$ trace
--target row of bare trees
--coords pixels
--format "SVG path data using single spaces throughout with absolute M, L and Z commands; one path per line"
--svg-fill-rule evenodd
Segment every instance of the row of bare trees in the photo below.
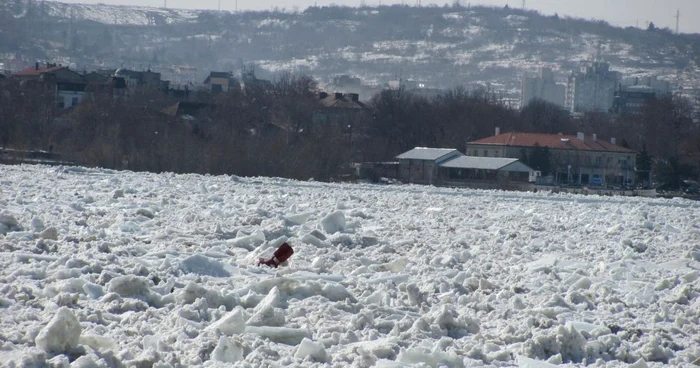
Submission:
M 574 120 L 555 106 L 538 100 L 518 111 L 499 103 L 497 96 L 487 90 L 454 89 L 432 98 L 422 97 L 403 90 L 386 90 L 373 97 L 363 112 L 346 111 L 334 112 L 336 118 L 324 123 L 317 123 L 314 115 L 327 113 L 319 103 L 316 84 L 309 76 L 283 75 L 270 86 L 247 86 L 245 90 L 236 89 L 206 98 L 204 108 L 195 116 L 173 116 L 163 113 L 163 109 L 175 103 L 159 90 L 135 89 L 130 96 L 116 98 L 107 91 L 94 92 L 80 105 L 68 111 L 54 109 L 51 87 L 4 82 L 0 97 L 0 144 L 5 147 L 32 149 L 54 149 L 78 164 L 140 171 L 278 176 L 302 179 L 334 180 L 347 172 L 351 162 L 391 160 L 398 154 L 417 146 L 446 147 L 463 150 L 467 142 L 492 135 L 496 126 L 506 131 L 574 134 L 579 131 L 605 139 L 616 137 L 618 143 L 643 153 L 642 170 L 656 170 L 657 181 L 677 184 L 680 179 L 698 178 L 700 153 L 700 128 L 693 118 L 693 107 L 683 98 L 664 97 L 649 102 L 639 114 L 613 117 L 606 114 L 589 114 Z

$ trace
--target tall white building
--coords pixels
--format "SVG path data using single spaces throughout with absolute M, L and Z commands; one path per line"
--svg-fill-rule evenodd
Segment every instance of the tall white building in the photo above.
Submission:
M 524 107 L 530 103 L 533 99 L 539 99 L 561 106 L 565 106 L 565 98 L 566 86 L 562 84 L 557 84 L 554 78 L 554 74 L 550 68 L 540 68 L 538 77 L 523 77 L 521 85 L 521 107 Z
M 609 63 L 603 62 L 593 62 L 591 65 L 585 66 L 578 72 L 574 72 L 569 76 L 568 81 L 566 99 L 566 106 L 570 109 L 572 113 L 579 112 L 609 112 L 613 106 L 617 84 L 620 78 L 620 73 L 611 71 Z

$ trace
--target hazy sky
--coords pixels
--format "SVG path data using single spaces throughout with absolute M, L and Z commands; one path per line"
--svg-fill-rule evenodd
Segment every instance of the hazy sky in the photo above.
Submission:
M 646 27 L 649 21 L 660 27 L 668 27 L 675 30 L 676 24 L 676 11 L 681 10 L 680 31 L 684 33 L 700 33 L 700 0 L 526 0 L 526 8 L 536 9 L 546 14 L 557 13 L 561 16 L 566 15 L 589 19 L 593 18 L 605 20 L 614 25 L 623 27 L 630 26 Z M 313 5 L 324 6 L 335 4 L 340 5 L 357 6 L 364 2 L 368 5 L 391 4 L 399 4 L 403 3 L 413 5 L 421 2 L 423 6 L 433 3 L 440 5 L 447 3 L 451 4 L 453 0 L 446 1 L 416 0 L 295 0 L 288 1 L 273 0 L 167 0 L 168 7 L 177 8 L 202 9 L 217 9 L 220 1 L 222 10 L 234 10 L 236 2 L 239 10 L 254 9 L 269 9 L 273 7 L 285 8 L 290 10 L 295 7 L 301 10 Z M 159 6 L 163 6 L 163 0 L 67 0 L 71 2 L 92 3 L 102 2 L 110 4 Z M 461 0 L 462 4 L 501 6 L 508 5 L 512 7 L 522 7 L 522 0 Z

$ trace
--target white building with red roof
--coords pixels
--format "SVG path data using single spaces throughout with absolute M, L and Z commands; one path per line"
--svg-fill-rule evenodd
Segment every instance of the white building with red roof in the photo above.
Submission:
M 636 152 L 630 149 L 617 145 L 614 137 L 609 140 L 598 139 L 595 134 L 587 136 L 582 132 L 575 135 L 529 133 L 514 132 L 501 133 L 496 127 L 496 135 L 467 143 L 466 154 L 470 156 L 518 158 L 536 170 L 542 170 L 544 174 L 551 174 L 557 184 L 575 184 L 597 186 L 633 184 L 635 180 Z M 540 162 L 542 167 L 538 167 L 533 161 L 533 156 L 548 157 L 548 164 Z
M 71 70 L 65 66 L 53 64 L 41 65 L 37 62 L 34 67 L 29 67 L 11 75 L 12 78 L 30 83 L 40 83 L 54 90 L 55 95 L 56 107 L 63 109 L 76 106 L 85 98 L 87 83 L 79 73 Z

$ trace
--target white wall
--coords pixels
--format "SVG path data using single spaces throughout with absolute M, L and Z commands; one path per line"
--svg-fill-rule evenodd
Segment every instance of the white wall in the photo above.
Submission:
M 62 91 L 58 90 L 57 93 L 57 100 L 56 98 L 57 107 L 60 107 L 60 102 L 63 102 L 63 108 L 69 108 L 73 106 L 73 98 L 77 98 L 77 103 L 76 105 L 80 104 L 83 100 L 85 96 L 85 92 L 81 91 Z

